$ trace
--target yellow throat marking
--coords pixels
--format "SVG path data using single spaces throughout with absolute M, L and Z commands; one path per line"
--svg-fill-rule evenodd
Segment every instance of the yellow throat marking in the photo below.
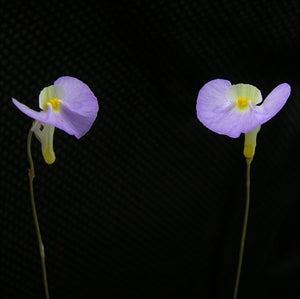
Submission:
M 60 108 L 61 100 L 57 98 L 54 98 L 52 99 L 48 101 L 47 100 L 47 104 L 50 104 L 51 105 L 54 112 L 58 112 Z
M 239 110 L 244 110 L 248 108 L 249 106 L 250 99 L 249 101 L 249 99 L 240 97 L 240 99 L 239 97 L 236 101 L 236 105 Z

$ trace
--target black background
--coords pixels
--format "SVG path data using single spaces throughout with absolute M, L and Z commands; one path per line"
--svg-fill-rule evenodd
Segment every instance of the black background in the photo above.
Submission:
M 54 144 L 57 160 L 51 167 L 44 163 L 38 141 L 34 139 L 32 147 L 36 170 L 35 193 L 42 235 L 45 246 L 49 285 L 51 298 L 232 298 L 245 198 L 245 161 L 243 155 L 243 137 L 233 139 L 210 132 L 196 118 L 195 105 L 199 89 L 209 80 L 223 78 L 235 83 L 249 83 L 259 88 L 264 98 L 277 84 L 288 82 L 292 88 L 291 96 L 279 114 L 263 126 L 258 136 L 258 146 L 252 166 L 250 215 L 239 298 L 300 298 L 299 194 L 300 86 L 299 74 L 300 36 L 300 5 L 298 1 L 248 1 L 138 0 L 89 2 L 71 1 L 1 1 L 0 41 L 1 147 L 1 184 L 0 225 L 1 231 L 0 298 L 44 298 L 41 268 L 29 197 L 27 171 L 26 138 L 32 121 L 11 104 L 11 96 L 38 110 L 38 94 L 62 75 L 74 76 L 87 83 L 97 97 L 100 107 L 98 117 L 90 131 L 80 140 L 59 130 L 55 132 Z

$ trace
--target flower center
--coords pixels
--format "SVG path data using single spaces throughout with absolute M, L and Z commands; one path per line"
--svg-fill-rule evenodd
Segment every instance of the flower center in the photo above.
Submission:
M 52 107 L 53 111 L 58 112 L 60 107 L 61 101 L 61 100 L 57 98 L 54 98 L 52 99 L 48 101 L 47 100 L 47 104 L 50 104 Z
M 64 89 L 58 85 L 53 85 L 46 87 L 40 92 L 39 99 L 39 106 L 42 110 L 47 111 L 50 107 L 53 112 L 58 113 L 59 113 L 64 97 Z
M 233 105 L 236 111 L 237 112 L 243 114 L 249 112 L 250 108 L 255 108 L 256 105 L 262 102 L 262 97 L 260 91 L 255 87 L 251 85 L 247 84 L 239 83 L 240 84 L 233 85 L 228 88 L 226 92 L 226 97 L 229 101 L 229 103 Z
M 248 108 L 250 100 L 248 99 L 243 97 L 239 97 L 236 101 L 237 108 L 241 110 L 244 110 Z

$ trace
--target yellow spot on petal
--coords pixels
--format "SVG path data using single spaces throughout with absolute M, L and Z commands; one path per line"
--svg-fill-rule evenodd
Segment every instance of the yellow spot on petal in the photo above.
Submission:
M 60 108 L 61 100 L 57 98 L 54 98 L 48 101 L 47 102 L 48 106 L 49 104 L 51 105 L 54 112 L 58 112 Z
M 249 106 L 249 104 L 250 100 L 246 98 L 240 97 L 236 100 L 236 105 L 238 109 L 243 110 L 247 109 Z

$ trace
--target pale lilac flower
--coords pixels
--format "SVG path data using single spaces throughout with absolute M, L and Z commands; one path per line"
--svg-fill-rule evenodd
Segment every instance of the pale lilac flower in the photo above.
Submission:
M 286 102 L 290 94 L 291 89 L 288 83 L 283 83 L 277 86 L 266 98 L 263 103 L 261 93 L 257 88 L 249 84 L 239 84 L 233 85 L 228 80 L 216 79 L 205 84 L 200 90 L 198 95 L 196 109 L 198 118 L 206 127 L 215 132 L 235 138 L 239 137 L 241 133 L 247 133 L 269 120 L 279 112 Z
M 11 99 L 17 108 L 30 117 L 35 120 L 32 128 L 37 138 L 41 141 L 43 155 L 46 162 L 49 164 L 54 163 L 55 157 L 53 150 L 53 136 L 55 127 L 60 129 L 71 135 L 75 135 L 75 137 L 80 138 L 88 132 L 96 118 L 99 109 L 97 99 L 88 86 L 80 80 L 73 77 L 65 76 L 57 79 L 53 85 L 46 87 L 40 92 L 39 99 L 39 106 L 42 110 L 38 112 L 33 110 L 17 101 L 16 99 Z

